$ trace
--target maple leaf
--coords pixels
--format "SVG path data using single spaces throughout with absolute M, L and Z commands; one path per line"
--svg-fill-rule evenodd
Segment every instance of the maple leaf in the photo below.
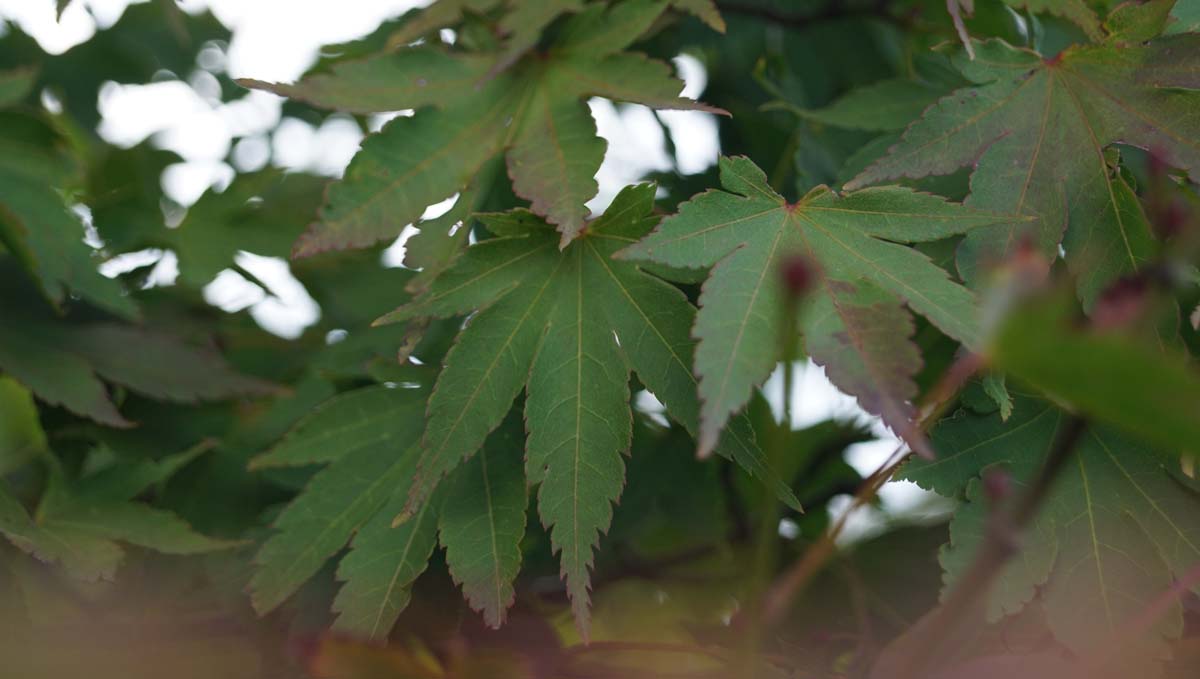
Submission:
M 853 395 L 914 445 L 922 445 L 910 421 L 920 354 L 910 339 L 914 327 L 905 303 L 948 335 L 972 347 L 978 342 L 974 296 L 922 254 L 898 243 L 932 241 L 996 222 L 995 215 L 967 209 L 936 196 L 898 187 L 870 189 L 841 196 L 820 186 L 792 205 L 771 189 L 762 171 L 744 156 L 720 160 L 721 182 L 726 191 L 708 191 L 681 205 L 677 215 L 665 219 L 651 235 L 620 253 L 619 257 L 683 267 L 713 267 L 704 286 L 693 333 L 699 340 L 695 359 L 702 405 L 699 443 L 701 452 L 710 451 L 727 419 L 747 402 L 754 387 L 766 379 L 780 357 L 779 341 L 785 304 L 779 269 L 782 261 L 797 254 L 808 258 L 820 271 L 820 284 L 801 323 L 811 357 L 826 368 L 835 385 Z
M 141 328 L 113 323 L 66 324 L 38 311 L 12 305 L 7 299 L 0 299 L 0 308 L 7 321 L 0 326 L 0 367 L 24 384 L 41 399 L 110 426 L 124 427 L 133 426 L 120 413 L 110 399 L 101 378 L 156 398 L 179 402 L 214 400 L 241 394 L 265 394 L 277 391 L 276 385 L 237 372 L 215 353 L 191 347 L 168 335 Z
M 1189 355 L 1161 337 L 1155 342 L 1113 329 L 1079 328 L 1077 304 L 1068 291 L 1055 291 L 1042 297 L 1032 297 L 1010 311 L 992 339 L 988 354 L 992 366 L 1017 378 L 1072 411 L 1120 429 L 1165 450 L 1193 452 L 1200 446 L 1200 375 Z
M 438 517 L 439 539 L 445 548 L 447 565 L 454 580 L 461 585 L 468 603 L 483 614 L 485 624 L 499 628 L 515 598 L 514 582 L 521 565 L 521 543 L 526 527 L 527 491 L 521 449 L 525 437 L 520 416 L 515 411 L 489 438 L 480 451 L 451 474 L 445 484 L 444 497 Z
M 137 317 L 136 307 L 117 281 L 102 276 L 97 270 L 93 250 L 84 240 L 84 225 L 57 188 L 65 189 L 81 184 L 83 172 L 70 151 L 68 136 L 43 117 L 11 111 L 0 111 L 0 241 L 37 280 L 46 298 L 56 306 L 62 304 L 72 292 L 103 309 L 128 318 Z
M 6 475 L 30 461 L 34 456 L 47 450 L 47 436 L 38 418 L 38 411 L 31 392 L 14 380 L 6 376 L 0 376 L 0 411 L 4 416 L 0 420 L 0 476 Z
M 85 580 L 112 579 L 124 555 L 122 542 L 170 554 L 194 554 L 229 548 L 240 544 L 199 534 L 174 513 L 134 501 L 135 497 L 168 478 L 212 446 L 205 443 L 184 452 L 155 461 L 115 462 L 79 479 L 67 479 L 57 463 L 49 465 L 47 487 L 33 516 L 0 483 L 0 532 L 20 549 L 46 562 L 60 564 L 71 576 Z M 111 452 L 101 449 L 93 452 L 94 456 L 111 456 Z
M 609 8 L 592 4 L 566 22 L 560 38 L 543 53 L 528 55 L 503 72 L 488 78 L 498 62 L 493 54 L 451 53 L 432 47 L 418 47 L 332 66 L 329 73 L 312 74 L 295 85 L 276 85 L 247 80 L 241 83 L 300 99 L 319 106 L 361 113 L 419 109 L 412 117 L 398 117 L 365 141 L 340 182 L 331 186 L 318 223 L 298 240 L 293 254 L 300 257 L 331 249 L 365 246 L 396 235 L 405 223 L 415 222 L 428 205 L 463 190 L 487 160 L 504 152 L 514 191 L 561 230 L 563 246 L 579 233 L 588 211 L 584 204 L 598 192 L 594 178 L 606 149 L 584 100 L 592 96 L 639 103 L 656 108 L 707 108 L 679 96 L 682 86 L 667 65 L 624 50 L 661 13 L 665 4 L 653 2 L 628 2 Z
M 845 186 L 855 188 L 890 178 L 946 174 L 974 163 L 968 206 L 1034 218 L 1032 222 L 1012 221 L 968 233 L 958 252 L 958 269 L 968 281 L 977 278 L 979 266 L 1005 258 L 1028 236 L 1045 256 L 1055 258 L 1062 243 L 1067 264 L 1077 278 L 1077 292 L 1089 309 L 1104 286 L 1139 267 L 1154 252 L 1154 241 L 1136 194 L 1119 173 L 1110 146 L 1119 143 L 1153 150 L 1173 165 L 1190 171 L 1200 166 L 1200 117 L 1200 95 L 1182 88 L 1198 87 L 1194 62 L 1200 55 L 1200 35 L 1178 35 L 1140 43 L 1162 27 L 1144 17 L 1113 23 L 1123 15 L 1114 13 L 1109 25 L 1114 35 L 1103 45 L 1073 45 L 1052 58 L 996 40 L 977 44 L 977 59 L 955 58 L 956 67 L 975 85 L 954 92 L 928 109 L 887 153 Z
M 517 54 L 535 43 L 541 30 L 562 14 L 578 12 L 585 4 L 584 0 L 533 0 L 522 2 L 510 2 L 511 9 L 499 23 L 499 31 L 507 37 L 507 52 Z M 441 28 L 458 25 L 467 14 L 481 15 L 493 10 L 504 0 L 439 0 L 423 10 L 413 15 L 388 36 L 387 45 L 392 49 L 410 44 L 419 38 Z M 634 16 L 657 9 L 659 13 L 668 5 L 693 15 L 718 32 L 725 32 L 725 24 L 713 0 L 640 0 L 626 1 L 616 5 Z
M 252 604 L 261 615 L 274 609 L 301 586 L 397 493 L 397 488 L 406 489 L 415 465 L 424 395 L 420 390 L 394 389 L 378 386 L 347 392 L 325 402 L 293 427 L 274 449 L 253 459 L 254 468 L 328 463 L 280 514 L 274 525 L 276 531 L 263 545 L 255 558 L 257 569 L 249 584 Z M 357 576 L 341 603 L 347 618 L 342 625 L 369 634 L 379 634 L 387 616 L 379 610 L 374 617 L 362 611 L 372 604 L 353 594 L 360 580 Z M 399 592 L 388 592 L 371 600 L 381 608 L 394 601 Z M 372 536 L 381 529 L 371 528 Z
M 645 234 L 652 224 L 653 185 L 625 188 L 602 217 L 588 224 L 579 238 L 560 252 L 554 229 L 528 211 L 480 217 L 498 237 L 473 246 L 416 301 L 380 320 L 395 321 L 420 316 L 448 317 L 476 311 L 448 354 L 429 403 L 420 464 L 404 515 L 411 515 L 423 507 L 441 478 L 478 450 L 488 433 L 497 426 L 521 390 L 526 390 L 526 477 L 530 484 L 540 483 L 539 510 L 560 558 L 577 623 L 585 635 L 588 627 L 589 574 L 596 542 L 609 523 L 624 482 L 622 454 L 630 448 L 631 426 L 628 380 L 631 368 L 685 428 L 694 433 L 697 419 L 695 380 L 690 370 L 693 344 L 687 335 L 694 311 L 680 290 L 609 255 Z M 796 506 L 792 492 L 768 469 L 747 422 L 739 420 L 717 450 L 773 486 L 782 499 Z
M 1200 520 L 1195 511 L 1196 495 L 1169 472 L 1176 460 L 1106 427 L 1090 424 L 1032 523 L 1020 557 L 1005 566 L 988 598 L 989 618 L 996 619 L 1020 610 L 1037 594 L 1045 607 L 1048 623 L 1058 639 L 1078 653 L 1091 652 L 1121 630 L 1126 621 L 1140 615 L 1178 577 L 1200 561 Z M 951 520 L 951 540 L 940 555 L 949 587 L 967 568 L 984 535 L 987 507 L 976 478 L 987 467 L 1004 466 L 1017 484 L 1027 484 L 1037 474 L 1067 415 L 1050 403 L 1019 393 L 1006 423 L 998 413 L 961 412 L 938 425 L 931 435 L 942 455 L 935 461 L 913 460 L 902 471 L 901 477 L 946 496 L 965 494 L 967 503 Z M 1162 635 L 1177 636 L 1181 629 L 1181 608 L 1173 600 L 1168 611 L 1151 629 Z
M 222 270 L 230 267 L 239 251 L 270 257 L 286 257 L 294 240 L 303 230 L 320 203 L 320 194 L 327 180 L 310 175 L 267 170 L 253 173 L 241 174 L 222 192 L 206 192 L 188 211 L 184 219 L 176 228 L 168 229 L 159 224 L 155 234 L 163 244 L 178 253 L 180 277 L 183 282 L 199 287 L 211 282 Z
M 419 457 L 418 441 L 427 391 L 417 388 L 397 389 L 380 386 L 350 391 L 328 399 L 295 425 L 274 448 L 251 460 L 252 469 L 317 464 L 328 464 L 281 514 L 276 524 L 277 532 L 262 546 L 249 590 L 257 610 L 264 614 L 283 602 L 350 540 L 350 551 L 339 563 L 336 576 L 344 583 L 333 603 L 336 630 L 372 639 L 384 638 L 410 600 L 412 582 L 424 571 L 440 533 L 450 571 L 471 604 L 483 613 L 487 623 L 498 627 L 512 602 L 513 584 L 521 561 L 520 542 L 524 535 L 526 499 L 525 478 L 517 451 L 523 434 L 519 417 L 496 431 L 476 458 L 454 472 L 439 495 L 446 500 L 426 501 L 409 521 L 395 528 L 391 520 L 404 509 Z

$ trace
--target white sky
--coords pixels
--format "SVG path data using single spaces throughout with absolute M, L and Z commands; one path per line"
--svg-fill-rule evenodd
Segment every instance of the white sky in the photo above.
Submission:
M 215 48 L 203 52 L 195 72 L 176 74 L 185 81 L 166 81 L 143 85 L 106 85 L 98 102 L 103 118 L 99 131 L 109 142 L 128 147 L 151 137 L 158 146 L 177 152 L 185 161 L 168 169 L 162 180 L 165 193 L 183 206 L 193 204 L 204 191 L 225 186 L 237 170 L 255 170 L 268 164 L 338 177 L 361 143 L 362 135 L 353 120 L 333 115 L 317 128 L 297 119 L 281 119 L 281 99 L 258 91 L 229 102 L 221 102 L 219 85 L 212 73 L 224 70 L 233 76 L 285 82 L 295 81 L 315 60 L 320 45 L 348 41 L 370 32 L 384 20 L 430 0 L 181 0 L 179 5 L 189 12 L 208 8 L 234 33 L 227 52 Z M 243 253 L 236 262 L 269 286 L 271 295 L 228 269 L 204 290 L 209 302 L 230 311 L 246 308 L 265 329 L 285 337 L 296 337 L 319 318 L 319 308 L 289 270 L 284 260 Z M 594 99 L 590 104 L 600 135 L 609 141 L 608 153 L 597 177 L 601 192 L 588 206 L 601 212 L 620 188 L 651 171 L 672 168 L 658 120 L 650 109 Z M 0 16 L 16 22 L 49 52 L 60 53 L 115 22 L 127 5 L 145 0 L 74 0 L 58 23 L 54 17 L 54 0 L 0 0 Z M 881 440 L 852 447 L 847 459 L 863 473 L 870 473 L 898 444 L 888 431 L 828 382 L 821 368 L 801 364 L 795 386 L 794 426 L 807 426 L 831 417 L 868 421 Z M 674 111 L 659 114 L 676 144 L 675 165 L 684 173 L 700 172 L 715 163 L 719 150 L 716 121 L 707 113 Z M 150 252 L 129 255 L 105 267 L 110 274 L 158 259 L 157 280 L 170 281 L 175 277 L 172 253 Z M 893 511 L 915 508 L 928 497 L 910 483 L 893 483 L 884 488 L 883 501 Z M 706 73 L 694 58 L 680 56 L 675 63 L 686 83 L 685 96 L 700 97 Z M 878 529 L 880 518 L 869 509 L 853 520 L 846 537 L 852 539 Z M 780 402 L 782 378 L 778 370 L 764 388 L 773 403 Z M 385 257 L 385 262 L 397 265 L 402 257 L 403 235 Z M 450 208 L 445 202 L 428 210 L 429 216 Z

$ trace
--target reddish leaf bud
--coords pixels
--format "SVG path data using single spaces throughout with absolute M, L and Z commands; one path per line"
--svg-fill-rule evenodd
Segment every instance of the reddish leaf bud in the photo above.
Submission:
M 992 469 L 985 472 L 982 477 L 984 495 L 990 503 L 997 504 L 1005 500 L 1011 495 L 1012 489 L 1012 484 L 1010 475 L 1007 470 L 1001 469 Z
M 1112 328 L 1130 325 L 1140 316 L 1146 305 L 1149 288 L 1148 280 L 1143 276 L 1132 276 L 1120 279 L 1103 291 L 1097 302 L 1092 314 L 1093 324 L 1098 328 Z
M 806 294 L 813 285 L 816 271 L 807 258 L 801 255 L 791 255 L 784 259 L 781 266 L 781 274 L 785 290 L 791 298 L 798 298 Z

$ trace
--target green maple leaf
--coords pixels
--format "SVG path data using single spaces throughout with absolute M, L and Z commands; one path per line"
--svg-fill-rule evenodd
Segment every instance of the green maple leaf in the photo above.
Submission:
M 173 230 L 160 225 L 156 231 L 164 246 L 174 249 L 178 253 L 180 278 L 185 283 L 199 287 L 211 282 L 222 270 L 231 267 L 239 250 L 263 256 L 287 257 L 293 240 L 304 230 L 320 203 L 320 194 L 327 180 L 316 176 L 267 170 L 255 173 L 241 174 L 222 192 L 206 192 L 188 211 L 183 221 Z
M 0 309 L 8 321 L 0 326 L 0 367 L 30 389 L 38 398 L 110 426 L 127 427 L 133 425 L 121 415 L 111 400 L 100 378 L 155 398 L 178 402 L 220 399 L 241 394 L 263 394 L 278 391 L 273 384 L 237 372 L 215 353 L 187 345 L 168 335 L 142 328 L 114 323 L 68 324 L 11 304 L 0 298 Z
M 1079 327 L 1077 306 L 1068 291 L 1055 291 L 1043 297 L 1029 299 L 1009 312 L 996 332 L 988 353 L 992 365 L 1042 392 L 1052 400 L 1094 420 L 1116 427 L 1165 450 L 1193 453 L 1200 447 L 1200 376 L 1190 355 L 1158 337 L 1156 343 L 1125 333 Z
M 643 185 L 624 189 L 603 216 L 587 225 L 578 239 L 560 252 L 554 229 L 526 210 L 486 217 L 483 222 L 500 237 L 474 245 L 417 300 L 384 319 L 401 320 L 417 316 L 447 317 L 477 311 L 450 350 L 429 403 L 421 460 L 405 514 L 419 512 L 442 477 L 478 450 L 489 432 L 497 426 L 521 391 L 526 390 L 526 477 L 530 485 L 540 483 L 539 510 L 561 562 L 579 627 L 587 632 L 589 575 L 595 543 L 611 521 L 612 504 L 619 497 L 624 481 L 622 454 L 629 449 L 631 432 L 629 377 L 631 368 L 683 426 L 694 433 L 697 420 L 695 381 L 690 369 L 693 345 L 688 335 L 694 310 L 679 290 L 609 255 L 645 234 L 652 225 L 653 186 Z M 791 491 L 768 470 L 746 421 L 738 420 L 717 450 L 773 485 L 779 496 L 795 506 Z
M 16 381 L 6 376 L 0 376 L 0 476 L 5 475 L 24 465 L 37 454 L 47 450 L 47 436 L 39 420 L 37 408 L 31 393 Z
M 976 46 L 977 59 L 956 58 L 957 68 L 976 85 L 954 92 L 937 103 L 907 129 L 899 143 L 846 186 L 851 189 L 891 178 L 947 174 L 974 163 L 968 206 L 1034 218 L 1032 222 L 1013 221 L 968 233 L 958 253 L 958 269 L 970 281 L 982 264 L 1004 258 L 1027 237 L 1049 258 L 1055 258 L 1062 243 L 1067 264 L 1077 278 L 1077 292 L 1088 308 L 1106 285 L 1139 267 L 1155 251 L 1154 241 L 1136 194 L 1119 173 L 1109 147 L 1116 142 L 1153 150 L 1173 165 L 1190 171 L 1200 166 L 1200 95 L 1186 89 L 1198 87 L 1194 63 L 1200 56 L 1200 35 L 1178 35 L 1140 43 L 1160 31 L 1163 23 L 1115 12 L 1108 25 L 1113 34 L 1105 45 L 1075 45 L 1052 58 L 993 39 Z
M 1030 528 L 1020 555 L 1005 566 L 987 601 L 991 619 L 1018 611 L 1037 594 L 1042 600 L 1051 629 L 1062 642 L 1077 652 L 1093 651 L 1159 598 L 1173 581 L 1200 561 L 1200 498 L 1168 471 L 1179 462 L 1105 427 L 1089 425 Z M 1043 401 L 1020 394 L 1007 421 L 997 413 L 980 414 L 966 410 L 939 424 L 931 435 L 942 455 L 935 461 L 913 460 L 903 470 L 902 477 L 947 496 L 965 493 L 967 503 L 951 520 L 951 540 L 940 557 L 950 585 L 965 571 L 985 532 L 987 506 L 976 478 L 986 467 L 1004 466 L 1019 485 L 1029 482 L 1036 474 L 1067 415 Z M 1180 606 L 1173 601 L 1169 610 L 1152 628 L 1161 635 L 1178 636 L 1182 623 Z
M 518 53 L 534 44 L 540 31 L 560 15 L 577 12 L 585 6 L 584 0 L 532 0 L 523 2 L 509 1 L 510 10 L 499 22 L 498 31 L 508 37 L 506 48 L 509 53 Z M 467 14 L 482 15 L 502 4 L 502 0 L 439 0 L 423 10 L 406 19 L 403 24 L 388 36 L 387 44 L 390 49 L 404 46 L 438 29 L 459 25 Z M 725 32 L 725 24 L 713 0 L 643 0 L 639 2 L 622 2 L 618 7 L 628 7 L 630 14 L 639 14 L 647 9 L 661 12 L 663 7 L 669 5 L 694 15 L 716 31 Z
M 30 515 L 21 504 L 0 484 L 0 532 L 19 548 L 43 561 L 60 564 L 70 575 L 85 580 L 112 579 L 125 553 L 119 543 L 126 543 L 169 554 L 194 554 L 229 548 L 239 544 L 200 535 L 174 513 L 133 500 L 137 496 L 164 480 L 212 446 L 204 444 L 190 450 L 155 461 L 116 462 L 77 480 L 68 480 L 57 464 L 50 464 L 47 488 L 34 514 Z
M 1171 14 L 1171 21 L 1168 25 L 1166 33 L 1194 32 L 1200 27 L 1200 3 L 1184 1 L 1176 3 L 1173 8 Z
M 252 468 L 328 464 L 280 515 L 276 523 L 277 532 L 261 547 L 250 589 L 255 608 L 262 614 L 279 605 L 350 541 L 350 551 L 339 563 L 336 577 L 344 582 L 332 606 L 337 615 L 334 627 L 342 632 L 373 639 L 384 638 L 410 600 L 412 583 L 424 570 L 440 534 L 451 575 L 460 583 L 469 602 L 484 614 L 486 623 L 498 626 L 512 602 L 514 581 L 521 562 L 520 541 L 524 535 L 526 499 L 525 479 L 518 450 L 523 436 L 520 418 L 512 418 L 489 439 L 478 456 L 452 474 L 440 499 L 424 503 L 410 520 L 395 528 L 391 520 L 404 509 L 419 457 L 419 441 L 426 391 L 372 387 L 348 392 L 327 400 L 297 424 L 272 449 L 252 460 Z
M 524 437 L 522 421 L 515 411 L 489 438 L 483 449 L 452 473 L 447 481 L 438 519 L 438 529 L 451 575 L 460 584 L 469 603 L 483 614 L 485 624 L 499 628 L 515 598 L 514 581 L 520 569 L 521 557 L 520 544 L 526 529 L 527 488 L 521 453 Z
M 44 118 L 11 111 L 0 111 L 0 246 L 7 248 L 38 281 L 46 298 L 54 305 L 61 305 L 72 292 L 103 309 L 125 317 L 135 317 L 138 310 L 117 281 L 102 276 L 98 271 L 94 250 L 85 242 L 84 223 L 71 211 L 69 201 L 56 188 L 64 190 L 82 184 L 81 169 L 71 151 L 65 134 Z
M 730 415 L 739 410 L 778 362 L 785 301 L 779 266 L 793 256 L 803 256 L 818 272 L 819 285 L 801 322 L 810 356 L 826 368 L 832 381 L 915 445 L 921 445 L 910 420 L 916 389 L 913 379 L 922 361 L 911 339 L 913 324 L 905 303 L 950 336 L 972 347 L 978 342 L 974 296 L 922 254 L 897 243 L 931 241 L 994 223 L 998 217 L 952 204 L 939 197 L 897 187 L 870 189 L 841 196 L 822 186 L 791 205 L 771 189 L 762 171 L 745 157 L 720 160 L 721 181 L 726 191 L 708 191 L 681 205 L 678 214 L 663 221 L 652 234 L 618 255 L 681 267 L 713 267 L 704 287 L 693 333 L 699 340 L 695 359 L 702 407 L 699 446 L 710 451 Z
M 255 559 L 257 567 L 249 585 L 252 603 L 260 615 L 274 609 L 299 588 L 394 496 L 398 488 L 406 489 L 415 465 L 424 399 L 421 390 L 391 389 L 381 386 L 361 389 L 334 397 L 296 424 L 276 447 L 253 460 L 254 468 L 329 463 L 280 514 L 274 524 L 276 532 L 264 543 Z M 345 624 L 359 631 L 378 634 L 380 630 L 370 628 L 368 615 L 351 611 Z
M 331 186 L 318 223 L 297 241 L 295 255 L 304 256 L 331 249 L 365 246 L 396 235 L 405 223 L 414 223 L 429 204 L 461 192 L 489 159 L 504 153 L 515 193 L 531 202 L 533 210 L 558 226 L 565 246 L 582 228 L 588 211 L 584 204 L 598 192 L 594 178 L 606 149 L 584 100 L 594 95 L 659 108 L 704 108 L 695 102 L 678 96 L 682 86 L 666 64 L 624 51 L 662 12 L 664 3 L 633 0 L 612 7 L 592 4 L 566 22 L 560 38 L 544 53 L 528 55 L 503 72 L 494 75 L 498 57 L 494 54 L 450 53 L 435 47 L 418 47 L 333 66 L 329 73 L 316 73 L 291 86 L 244 81 L 244 85 L 266 89 L 320 106 L 361 113 L 417 109 L 416 115 L 394 119 L 378 134 L 368 138 L 341 181 Z

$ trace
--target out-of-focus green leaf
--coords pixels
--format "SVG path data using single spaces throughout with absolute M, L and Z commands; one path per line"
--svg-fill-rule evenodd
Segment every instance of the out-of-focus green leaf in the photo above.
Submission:
M 824 108 L 813 110 L 795 109 L 795 113 L 800 117 L 832 126 L 881 132 L 902 130 L 910 123 L 918 118 L 925 109 L 945 93 L 942 89 L 911 80 L 901 79 L 892 79 L 854 90 Z
M 200 535 L 175 514 L 131 499 L 152 485 L 163 481 L 204 449 L 196 449 L 154 464 L 111 467 L 70 482 L 57 470 L 51 470 L 49 485 L 36 512 L 31 514 L 0 485 L 0 531 L 17 547 L 46 562 L 60 564 L 72 576 L 85 580 L 112 579 L 125 553 L 119 541 L 169 554 L 194 554 L 229 548 L 236 543 Z
M 169 336 L 136 327 L 105 323 L 75 325 L 56 322 L 9 307 L 0 300 L 6 321 L 0 325 L 0 367 L 21 382 L 42 400 L 111 426 L 131 426 L 112 403 L 100 378 L 157 398 L 182 402 L 217 399 L 239 394 L 262 394 L 276 391 L 275 385 L 235 372 L 217 353 L 191 347 Z
M 427 390 L 378 386 L 365 388 L 343 393 L 321 404 L 292 428 L 277 445 L 251 461 L 251 468 L 259 468 L 329 463 L 362 449 L 385 450 L 390 448 L 393 439 L 406 437 L 405 427 L 411 428 L 423 415 Z
M 36 406 L 31 393 L 12 378 L 0 375 L 0 477 L 22 465 L 38 453 L 46 450 L 46 435 L 39 420 Z
M 80 182 L 80 170 L 64 136 L 46 119 L 30 114 L 2 111 L 0 115 L 0 243 L 13 253 L 39 282 L 47 298 L 56 305 L 64 304 L 69 294 L 75 294 L 111 312 L 128 317 L 136 316 L 136 307 L 117 282 L 99 274 L 94 250 L 85 242 L 84 224 L 72 210 L 67 196 Z
M 1080 653 L 1092 650 L 1121 631 L 1124 622 L 1142 611 L 1169 586 L 1172 575 L 1179 576 L 1200 561 L 1200 522 L 1195 511 L 1196 495 L 1174 479 L 1168 470 L 1174 459 L 1147 448 L 1100 424 L 1088 426 L 1030 528 L 1021 556 L 1005 564 L 997 587 L 987 595 L 992 619 L 1020 610 L 1039 589 L 1051 629 L 1064 644 Z M 967 568 L 984 535 L 988 509 L 975 477 L 990 466 L 1003 466 L 1013 477 L 1017 492 L 1035 477 L 1066 418 L 1064 412 L 1039 399 L 1023 396 L 1017 399 L 1007 424 L 997 414 L 979 415 L 963 412 L 937 426 L 932 435 L 941 457 L 932 461 L 914 460 L 903 469 L 903 477 L 947 496 L 965 492 L 968 506 L 956 513 L 951 524 L 951 542 L 941 554 L 950 584 Z M 1180 608 L 1172 603 L 1168 614 L 1153 622 L 1154 633 L 1175 636 L 1181 629 Z
M 605 142 L 597 137 L 590 111 L 581 100 L 594 95 L 661 108 L 704 108 L 678 95 L 682 87 L 664 64 L 622 51 L 665 9 L 663 3 L 634 0 L 608 8 L 595 3 L 566 23 L 564 37 L 583 30 L 587 40 L 560 40 L 544 58 L 531 56 L 481 85 L 484 75 L 515 56 L 511 51 L 495 56 L 453 53 L 423 46 L 333 66 L 330 74 L 314 74 L 292 86 L 246 81 L 242 84 L 304 99 L 320 106 L 364 112 L 417 108 L 416 116 L 397 118 L 368 140 L 347 170 L 344 180 L 331 187 L 319 224 L 303 235 L 296 245 L 296 255 L 365 246 L 398 234 L 403 225 L 416 221 L 427 206 L 463 190 L 487 160 L 505 151 L 514 192 L 532 202 L 532 210 L 559 227 L 563 246 L 580 233 L 589 210 L 583 205 L 598 191 L 594 177 L 604 156 Z M 531 15 L 514 25 L 511 42 L 522 43 L 531 28 L 535 37 L 544 23 L 563 11 L 558 1 L 515 5 L 513 16 Z M 361 95 L 365 90 L 373 93 L 368 102 Z M 594 40 L 597 32 L 610 37 Z
M 17 105 L 24 100 L 32 89 L 38 73 L 35 68 L 26 67 L 9 70 L 0 71 L 0 108 L 5 108 Z
M 1146 344 L 1116 331 L 1098 331 L 1075 327 L 1072 301 L 1060 295 L 1035 301 L 1014 312 L 1000 330 L 989 353 L 998 368 L 1037 388 L 1048 396 L 1100 422 L 1113 425 L 1168 450 L 1196 452 L 1200 447 L 1200 374 L 1190 360 L 1175 349 Z

